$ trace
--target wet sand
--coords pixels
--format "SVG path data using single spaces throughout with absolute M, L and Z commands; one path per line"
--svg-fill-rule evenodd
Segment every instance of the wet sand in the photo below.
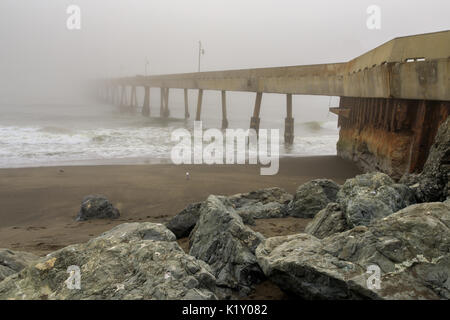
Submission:
M 141 221 L 163 222 L 167 221 L 190 203 L 204 200 L 210 194 L 228 195 L 275 186 L 283 188 L 292 194 L 300 184 L 316 178 L 328 178 L 340 183 L 360 172 L 353 164 L 333 156 L 292 158 L 281 159 L 279 173 L 274 176 L 260 176 L 258 166 L 241 165 L 223 166 L 127 165 L 52 167 L 9 169 L 0 169 L 0 248 L 26 251 L 42 255 L 71 244 L 84 242 L 121 223 Z M 104 194 L 120 209 L 121 218 L 113 221 L 101 220 L 82 222 L 74 222 L 83 197 L 90 194 Z M 294 233 L 298 228 L 288 220 L 280 221 L 275 220 L 266 223 L 258 222 L 256 229 L 266 236 Z M 185 179 L 186 170 L 190 172 L 190 180 Z

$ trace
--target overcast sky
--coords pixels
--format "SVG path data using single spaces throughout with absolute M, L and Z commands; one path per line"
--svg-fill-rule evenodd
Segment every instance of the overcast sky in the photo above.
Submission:
M 109 76 L 144 74 L 146 58 L 149 62 L 149 73 L 154 74 L 192 72 L 197 70 L 198 41 L 202 40 L 206 53 L 203 57 L 202 71 L 214 70 L 340 62 L 349 60 L 395 37 L 450 29 L 450 0 L 430 0 L 426 1 L 406 0 L 317 0 L 311 1 L 289 0 L 50 0 L 0 0 L 0 92 L 4 98 L 24 88 L 30 92 L 51 88 L 56 83 L 71 83 L 67 80 Z M 71 3 L 81 7 L 81 30 L 68 30 L 66 26 L 67 15 L 66 10 Z M 374 4 L 381 7 L 381 30 L 369 30 L 366 25 L 368 6 Z

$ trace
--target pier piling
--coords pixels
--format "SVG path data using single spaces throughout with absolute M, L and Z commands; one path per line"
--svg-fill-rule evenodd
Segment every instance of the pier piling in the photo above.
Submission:
M 145 92 L 144 95 L 144 101 L 142 111 L 142 115 L 148 117 L 150 116 L 150 87 L 146 87 L 148 86 L 144 87 Z
M 250 122 L 250 129 L 254 129 L 257 133 L 259 131 L 260 121 L 260 116 L 259 118 L 261 105 L 262 97 L 262 92 L 257 92 L 255 102 L 254 110 L 253 115 Z
M 203 94 L 203 89 L 199 89 L 198 92 L 197 110 L 196 115 L 196 121 L 200 121 L 201 117 L 202 102 Z
M 188 98 L 188 89 L 184 89 L 184 96 L 185 112 L 185 119 L 189 119 L 190 115 L 189 113 Z
M 292 94 L 287 94 L 286 96 L 287 102 L 286 107 L 287 105 L 287 115 L 285 119 L 285 130 L 284 135 L 285 143 L 288 144 L 293 144 L 294 140 L 294 120 L 292 116 Z
M 224 90 L 221 91 L 222 109 L 222 129 L 227 129 L 228 127 L 227 113 L 226 106 L 226 91 Z

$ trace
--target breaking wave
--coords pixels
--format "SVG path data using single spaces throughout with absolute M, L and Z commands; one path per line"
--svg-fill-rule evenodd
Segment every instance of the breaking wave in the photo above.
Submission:
M 80 162 L 107 163 L 111 160 L 119 160 L 125 162 L 135 163 L 136 159 L 150 159 L 155 161 L 166 162 L 170 157 L 171 150 L 175 143 L 171 141 L 171 132 L 180 125 L 171 123 L 173 125 L 161 126 L 148 126 L 88 129 L 74 129 L 52 126 L 34 127 L 0 126 L 0 168 L 13 167 L 47 166 Z M 334 121 L 329 122 L 312 122 L 296 124 L 294 145 L 289 147 L 283 146 L 283 129 L 280 130 L 280 156 L 336 155 L 336 143 L 338 139 L 338 130 Z

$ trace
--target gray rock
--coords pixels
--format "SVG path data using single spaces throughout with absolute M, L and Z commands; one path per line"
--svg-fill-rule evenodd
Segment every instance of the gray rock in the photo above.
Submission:
M 348 179 L 338 193 L 337 197 L 337 201 L 340 205 L 350 227 L 369 224 L 374 220 L 383 218 L 407 206 L 415 203 L 415 198 L 412 190 L 405 185 L 395 184 L 390 177 L 383 173 L 376 172 L 356 176 L 356 178 Z
M 83 199 L 80 210 L 76 219 L 78 221 L 83 221 L 93 219 L 117 219 L 120 215 L 119 210 L 113 206 L 105 196 L 99 195 L 89 195 Z
M 285 207 L 288 202 L 292 200 L 292 195 L 280 188 L 274 187 L 250 192 L 233 195 L 226 198 L 236 211 L 242 218 L 245 224 L 254 225 L 254 219 L 278 218 L 285 216 Z M 183 238 L 188 236 L 196 224 L 200 214 L 200 208 L 203 202 L 188 205 L 183 211 L 182 211 L 170 220 L 166 226 L 179 238 Z
M 319 211 L 323 209 L 331 202 L 336 202 L 336 196 L 340 188 L 339 185 L 331 180 L 325 179 L 318 179 L 306 183 L 300 186 L 297 190 L 293 200 L 287 205 L 287 214 L 291 216 L 302 218 L 313 218 Z
M 249 192 L 250 193 L 243 193 L 237 194 L 227 197 L 228 201 L 233 204 L 236 209 L 244 208 L 258 203 L 263 205 L 272 203 L 287 204 L 292 200 L 293 196 L 282 189 L 277 187 L 272 187 Z
M 184 209 L 170 220 L 165 226 L 174 233 L 177 238 L 182 238 L 187 237 L 195 226 L 198 220 L 200 213 L 200 208 L 203 202 L 197 202 L 199 203 L 190 204 Z
M 255 284 L 265 277 L 258 265 L 254 254 L 256 247 L 265 239 L 262 235 L 252 230 L 244 224 L 241 217 L 235 211 L 232 204 L 225 197 L 209 196 L 205 203 L 201 208 L 200 218 L 190 237 L 190 254 L 198 259 L 203 260 L 211 266 L 213 273 L 217 279 L 217 285 L 232 291 L 231 295 L 236 294 L 243 296 L 247 295 Z M 229 291 L 225 291 L 228 298 Z
M 320 211 L 309 224 L 305 227 L 305 232 L 314 236 L 320 239 L 327 237 L 335 233 L 343 232 L 350 229 L 346 221 L 346 219 L 340 207 L 337 203 L 329 203 L 327 207 Z
M 277 187 L 269 188 L 231 196 L 227 198 L 239 215 L 244 218 L 244 223 L 249 224 L 253 224 L 253 219 L 259 219 L 280 218 L 286 216 L 286 206 L 293 198 L 293 196 L 282 189 Z
M 7 277 L 20 271 L 24 268 L 29 265 L 34 261 L 38 260 L 40 258 L 30 253 L 8 250 L 10 249 L 0 249 L 0 282 Z
M 400 184 L 403 184 L 411 188 L 417 187 L 420 179 L 420 174 L 409 173 L 404 175 L 403 175 L 399 181 Z
M 9 277 L 0 283 L 0 299 L 114 299 L 215 299 L 216 281 L 211 269 L 206 263 L 186 254 L 174 240 L 175 236 L 162 225 L 149 223 L 142 224 L 132 223 L 119 226 L 84 244 L 73 245 L 54 252 L 18 273 Z M 80 289 L 69 289 L 67 280 L 70 275 L 67 270 L 71 266 L 79 266 L 81 276 Z
M 284 291 L 304 299 L 450 299 L 450 211 L 447 205 L 440 203 L 428 203 L 410 206 L 385 218 L 374 222 L 368 226 L 359 226 L 345 232 L 335 234 L 321 240 L 309 234 L 302 234 L 266 239 L 256 250 L 257 259 L 265 274 Z M 371 273 L 367 273 L 368 267 L 374 265 L 380 267 L 380 290 L 369 286 Z
M 106 239 L 110 241 L 116 241 L 123 242 L 135 240 L 139 241 L 140 240 L 167 241 L 176 241 L 175 235 L 168 229 L 164 225 L 155 223 L 145 222 L 143 223 L 127 223 L 121 224 L 108 231 L 96 238 L 99 239 Z

